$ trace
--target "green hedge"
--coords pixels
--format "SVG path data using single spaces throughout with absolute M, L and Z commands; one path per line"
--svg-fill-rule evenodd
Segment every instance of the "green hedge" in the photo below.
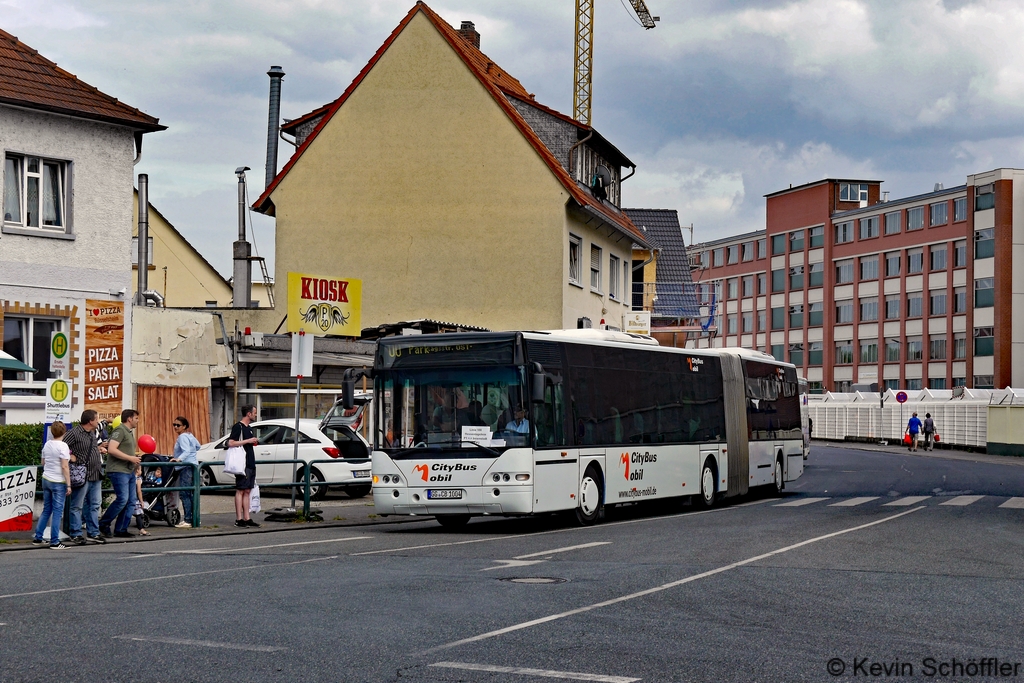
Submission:
M 39 465 L 41 461 L 42 442 L 44 424 L 16 424 L 14 425 L 0 425 L 0 466 L 14 466 Z

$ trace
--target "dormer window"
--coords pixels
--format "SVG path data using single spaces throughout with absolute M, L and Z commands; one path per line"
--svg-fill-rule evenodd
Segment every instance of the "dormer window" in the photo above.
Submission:
M 863 183 L 859 184 L 855 183 L 840 183 L 840 201 L 859 202 L 864 202 L 868 201 L 868 185 Z

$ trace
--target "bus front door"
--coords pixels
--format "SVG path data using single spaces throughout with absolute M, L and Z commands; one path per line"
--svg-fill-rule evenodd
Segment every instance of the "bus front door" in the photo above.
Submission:
M 579 451 L 575 449 L 562 449 L 560 450 L 538 450 L 534 452 L 534 513 L 549 512 L 575 508 L 579 484 Z

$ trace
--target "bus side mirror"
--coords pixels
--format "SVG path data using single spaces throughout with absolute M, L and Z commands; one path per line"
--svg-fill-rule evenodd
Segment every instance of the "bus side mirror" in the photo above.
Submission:
M 344 379 L 342 385 L 342 403 L 345 410 L 350 410 L 354 408 L 355 404 L 354 400 L 355 386 L 355 381 L 351 379 Z
M 543 403 L 545 399 L 546 377 L 542 367 L 537 363 L 533 363 L 533 371 L 531 375 L 531 398 L 533 403 Z

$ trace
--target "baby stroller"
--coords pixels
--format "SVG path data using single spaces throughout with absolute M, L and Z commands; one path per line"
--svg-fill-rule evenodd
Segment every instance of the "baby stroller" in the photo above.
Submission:
M 174 526 L 181 522 L 182 516 L 177 506 L 177 500 L 176 491 L 166 491 L 165 488 L 177 486 L 178 476 L 173 465 L 161 467 L 143 467 L 142 495 L 142 528 L 149 527 L 151 519 L 164 521 L 170 526 Z M 152 454 L 142 455 L 142 463 L 169 462 L 170 456 Z

